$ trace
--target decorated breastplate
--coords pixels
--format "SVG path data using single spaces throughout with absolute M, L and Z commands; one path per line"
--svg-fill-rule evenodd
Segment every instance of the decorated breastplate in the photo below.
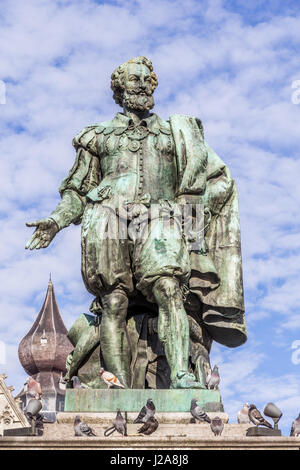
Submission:
M 126 133 L 126 135 L 129 140 L 128 144 L 128 148 L 131 152 L 135 152 L 140 149 L 143 138 L 144 140 L 149 134 L 149 129 L 144 126 L 138 126 L 128 130 Z
M 154 151 L 159 153 L 171 161 L 174 154 L 174 144 L 170 129 L 167 125 L 168 124 L 148 127 L 144 125 L 133 126 L 132 124 L 126 127 L 104 127 L 100 126 L 96 131 L 98 135 L 98 153 L 102 162 L 101 166 L 105 173 L 112 170 L 116 158 L 133 160 L 129 155 L 136 154 L 144 153 L 146 140 L 148 149 L 150 148 Z

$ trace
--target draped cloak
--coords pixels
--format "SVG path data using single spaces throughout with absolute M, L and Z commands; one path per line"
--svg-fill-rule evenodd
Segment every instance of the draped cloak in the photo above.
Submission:
M 203 322 L 215 340 L 228 346 L 234 347 L 244 343 L 246 339 L 246 328 L 244 316 L 244 303 L 241 250 L 239 217 L 238 208 L 238 196 L 235 182 L 228 168 L 225 164 L 204 140 L 202 124 L 198 119 L 182 115 L 175 115 L 170 117 L 170 122 L 173 136 L 175 141 L 178 173 L 178 196 L 183 197 L 185 201 L 202 204 L 210 210 L 211 218 L 205 236 L 205 241 L 207 248 L 207 254 L 195 252 L 190 252 L 191 272 L 189 283 L 190 290 L 198 296 L 204 307 L 202 315 Z

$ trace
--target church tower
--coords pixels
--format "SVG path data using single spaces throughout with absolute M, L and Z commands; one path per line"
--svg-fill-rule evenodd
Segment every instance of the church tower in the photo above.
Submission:
M 43 412 L 49 419 L 55 419 L 56 412 L 64 410 L 64 402 L 65 390 L 60 389 L 59 382 L 61 378 L 66 372 L 65 365 L 67 356 L 73 350 L 73 346 L 67 337 L 67 330 L 62 319 L 57 303 L 52 282 L 50 278 L 46 295 L 43 305 L 32 327 L 25 337 L 20 341 L 18 352 L 20 361 L 27 374 L 36 380 L 41 383 L 42 392 Z M 22 400 L 25 407 L 26 405 L 26 394 L 21 392 L 19 396 Z

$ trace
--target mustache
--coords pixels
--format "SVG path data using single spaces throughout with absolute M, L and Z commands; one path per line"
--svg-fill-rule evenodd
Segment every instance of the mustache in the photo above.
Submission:
M 148 91 L 138 88 L 140 89 L 135 89 L 127 90 L 126 93 L 130 95 L 137 95 L 144 94 L 148 96 L 151 96 L 152 95 L 152 91 Z

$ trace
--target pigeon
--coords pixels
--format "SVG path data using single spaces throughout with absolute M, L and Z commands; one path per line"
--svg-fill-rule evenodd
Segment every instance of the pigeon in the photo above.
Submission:
M 87 424 L 81 420 L 79 415 L 75 416 L 74 424 L 74 428 L 75 436 L 77 437 L 82 436 L 86 437 L 87 436 L 96 436 L 96 435 L 91 427 Z
M 89 388 L 86 385 L 82 384 L 81 383 L 78 377 L 77 376 L 73 376 L 71 380 L 73 384 L 73 388 L 76 389 Z
M 127 436 L 127 425 L 126 420 L 122 415 L 119 408 L 118 407 L 117 412 L 117 413 L 113 426 L 105 430 L 104 435 L 106 437 L 110 436 L 112 434 L 116 431 L 123 435 L 122 436 L 122 437 Z
M 249 424 L 250 422 L 249 413 L 249 404 L 247 403 L 245 403 L 242 409 L 238 412 L 237 419 L 238 423 L 241 424 Z
M 210 425 L 211 429 L 215 436 L 220 436 L 222 433 L 224 428 L 224 424 L 221 418 L 217 417 L 216 417 L 214 418 L 213 418 Z
M 207 388 L 211 390 L 211 389 L 215 390 L 217 389 L 220 382 L 220 378 L 217 365 L 215 365 L 213 369 L 212 373 L 207 376 L 206 383 Z
M 158 427 L 159 423 L 158 422 L 154 416 L 151 416 L 138 430 L 138 432 L 139 434 L 150 435 L 156 431 Z
M 42 391 L 40 383 L 31 377 L 28 377 L 25 383 L 24 384 L 25 388 L 24 389 L 28 398 L 40 399 L 42 395 Z
M 291 429 L 290 436 L 296 437 L 300 437 L 300 412 L 298 416 L 294 421 L 293 421 Z
M 191 402 L 190 411 L 194 419 L 198 420 L 201 422 L 206 421 L 207 423 L 211 423 L 211 420 L 204 410 L 201 407 L 197 405 L 197 401 L 196 399 L 192 399 Z
M 121 388 L 125 388 L 123 384 L 121 384 L 121 383 L 115 375 L 110 372 L 104 370 L 104 368 L 100 368 L 99 374 L 101 379 L 102 379 L 107 386 L 107 389 L 109 389 L 113 386 L 116 386 Z
M 119 408 L 118 410 L 117 408 L 117 415 L 114 424 L 114 426 L 117 432 L 118 432 L 124 436 L 122 437 L 127 436 L 127 425 L 126 420 L 122 415 Z
M 147 401 L 146 405 L 140 410 L 139 414 L 135 420 L 133 422 L 134 424 L 139 423 L 146 423 L 147 421 L 150 417 L 154 417 L 155 411 L 155 406 L 151 398 L 150 397 Z
M 269 428 L 273 429 L 271 424 L 263 418 L 263 417 L 257 408 L 254 404 L 251 404 L 249 408 L 248 415 L 250 420 L 254 425 L 259 426 L 259 425 L 268 427 Z

